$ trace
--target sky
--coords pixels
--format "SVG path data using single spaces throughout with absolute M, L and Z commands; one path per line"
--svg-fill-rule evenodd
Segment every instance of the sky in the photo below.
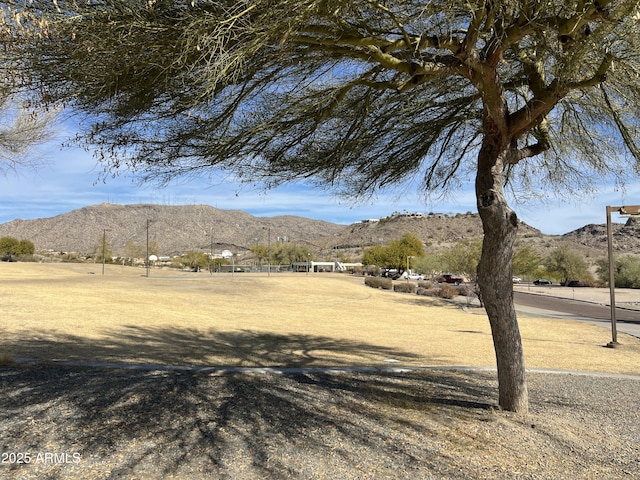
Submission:
M 436 212 L 448 214 L 477 212 L 472 183 L 464 186 L 450 198 L 436 203 L 426 204 L 414 187 L 394 190 L 358 204 L 338 198 L 329 191 L 300 184 L 293 184 L 267 191 L 239 185 L 228 179 L 210 181 L 206 179 L 182 180 L 162 188 L 152 184 L 140 184 L 132 174 L 126 174 L 114 179 L 100 180 L 101 169 L 90 153 L 80 149 L 61 149 L 55 141 L 33 157 L 36 168 L 27 167 L 0 175 L 0 224 L 17 219 L 23 220 L 52 217 L 83 207 L 107 202 L 118 204 L 154 203 L 164 205 L 206 204 L 222 210 L 242 210 L 255 216 L 266 217 L 281 215 L 294 215 L 341 224 L 350 224 L 364 219 L 383 218 L 395 212 Z M 592 223 L 603 225 L 606 221 L 606 205 L 640 205 L 640 184 L 628 185 L 625 196 L 612 187 L 604 184 L 598 193 L 580 198 L 573 202 L 548 199 L 543 203 L 535 199 L 517 202 L 510 198 L 511 205 L 521 220 L 547 234 L 563 234 Z M 626 221 L 614 214 L 611 219 L 617 223 Z

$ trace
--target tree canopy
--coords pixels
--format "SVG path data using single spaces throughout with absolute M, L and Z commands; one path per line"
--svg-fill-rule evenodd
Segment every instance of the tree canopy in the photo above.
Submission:
M 23 83 L 16 84 L 38 104 L 63 104 L 90 116 L 78 141 L 96 149 L 109 174 L 128 167 L 151 179 L 168 180 L 177 175 L 196 175 L 224 169 L 243 179 L 271 186 L 299 178 L 361 198 L 389 185 L 414 180 L 425 194 L 444 191 L 474 177 L 477 203 L 485 234 L 478 270 L 478 280 L 493 333 L 499 381 L 499 404 L 507 410 L 526 411 L 528 402 L 522 346 L 513 299 L 512 262 L 518 219 L 506 200 L 505 185 L 519 198 L 522 190 L 569 192 L 573 188 L 587 188 L 607 177 L 620 183 L 640 172 L 637 115 L 640 105 L 640 17 L 637 0 L 229 0 L 113 0 L 77 1 L 33 0 L 27 3 L 4 0 L 6 18 L 2 32 L 7 64 L 24 66 Z
M 362 264 L 369 265 L 376 265 L 383 268 L 388 268 L 395 269 L 401 274 L 409 268 L 411 257 L 419 257 L 424 255 L 424 248 L 421 240 L 413 234 L 409 233 L 404 233 L 401 238 L 393 241 L 388 246 L 375 245 L 367 249 L 364 253 Z
M 327 181 L 344 192 L 360 194 L 416 176 L 427 192 L 468 177 L 484 134 L 483 118 L 488 116 L 503 129 L 511 145 L 505 176 L 521 186 L 585 186 L 590 172 L 599 175 L 605 171 L 622 179 L 627 168 L 638 168 L 611 154 L 613 148 L 636 155 L 639 51 L 637 2 L 616 0 L 516 1 L 431 1 L 323 0 L 181 1 L 101 0 L 93 2 L 34 0 L 26 10 L 10 5 L 23 25 L 41 27 L 16 33 L 16 37 L 29 39 L 16 50 L 38 76 L 32 92 L 47 103 L 61 101 L 90 113 L 94 119 L 81 139 L 98 146 L 108 168 L 116 169 L 125 164 L 160 179 L 220 167 L 233 170 L 239 177 L 274 184 L 294 178 L 312 178 L 325 187 Z

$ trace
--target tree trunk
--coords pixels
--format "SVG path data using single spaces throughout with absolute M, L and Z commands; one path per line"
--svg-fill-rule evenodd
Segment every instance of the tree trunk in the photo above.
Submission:
M 522 344 L 513 299 L 512 269 L 513 249 L 517 232 L 518 220 L 516 214 L 507 204 L 503 191 L 503 171 L 504 161 L 509 153 L 508 146 L 498 138 L 489 136 L 485 140 L 479 154 L 476 182 L 476 193 L 479 213 L 483 224 L 484 237 L 481 257 L 478 267 L 478 280 L 481 293 L 490 323 L 496 356 L 499 387 L 499 406 L 505 410 L 523 413 L 528 412 L 528 400 Z

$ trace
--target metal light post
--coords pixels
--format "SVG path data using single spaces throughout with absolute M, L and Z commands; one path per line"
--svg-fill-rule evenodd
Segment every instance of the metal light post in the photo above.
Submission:
M 406 280 L 409 281 L 409 266 L 410 266 L 409 262 L 410 258 L 415 258 L 415 256 L 408 255 L 407 257 Z
M 607 347 L 614 348 L 620 345 L 617 340 L 616 316 L 615 307 L 616 309 L 615 292 L 615 268 L 613 254 L 613 237 L 612 230 L 611 213 L 617 212 L 622 216 L 636 216 L 640 215 L 640 206 L 606 206 L 606 219 L 608 250 L 609 276 L 610 299 L 611 319 L 612 341 L 607 344 Z
M 146 226 L 146 259 L 145 264 L 146 262 L 146 277 L 148 278 L 150 275 L 150 269 L 149 248 L 149 227 L 150 221 L 151 220 L 147 219 Z
M 212 275 L 215 264 L 214 257 L 214 243 L 213 232 L 213 228 L 211 228 L 209 233 L 208 235 L 210 238 L 210 264 L 209 269 L 210 271 L 210 275 Z
M 111 230 L 110 229 L 103 229 L 102 250 L 102 275 L 106 274 L 105 273 L 105 266 L 106 246 L 106 232 Z

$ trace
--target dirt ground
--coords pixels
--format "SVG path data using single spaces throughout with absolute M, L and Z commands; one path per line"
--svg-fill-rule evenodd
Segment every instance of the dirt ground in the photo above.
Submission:
M 100 265 L 63 264 L 0 263 L 1 322 L 0 359 L 32 358 L 47 361 L 88 361 L 207 366 L 296 367 L 389 366 L 495 366 L 495 360 L 489 326 L 483 310 L 476 308 L 465 309 L 430 298 L 373 289 L 364 286 L 363 278 L 336 274 L 313 274 L 229 275 L 153 270 L 147 279 L 144 269 L 107 265 L 103 276 Z M 555 369 L 640 374 L 640 339 L 621 334 L 622 349 L 605 349 L 610 333 L 607 329 L 574 321 L 534 318 L 521 315 L 519 319 L 527 368 Z M 575 295 L 603 295 L 593 289 L 575 289 Z

